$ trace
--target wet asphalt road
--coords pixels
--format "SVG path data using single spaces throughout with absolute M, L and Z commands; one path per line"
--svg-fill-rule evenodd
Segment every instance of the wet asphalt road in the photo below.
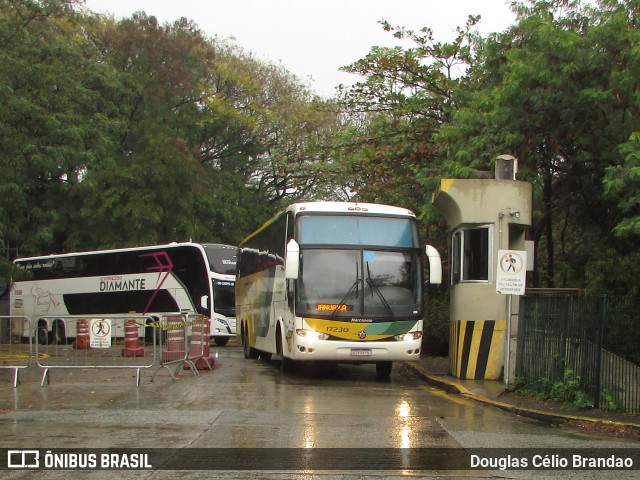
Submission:
M 377 382 L 373 365 L 350 366 L 304 371 L 291 375 L 281 374 L 278 361 L 244 360 L 240 346 L 211 347 L 218 356 L 213 372 L 203 371 L 197 377 L 185 369 L 174 382 L 166 370 L 159 370 L 151 383 L 155 369 L 143 371 L 140 385 L 136 387 L 135 370 L 55 370 L 50 375 L 50 383 L 40 387 L 41 372 L 31 369 L 20 376 L 21 384 L 13 389 L 10 371 L 0 371 L 0 447 L 9 449 L 86 448 L 98 449 L 123 448 L 218 449 L 292 448 L 305 449 L 342 448 L 443 448 L 456 450 L 478 448 L 540 448 L 639 448 L 638 443 L 583 435 L 523 418 L 471 401 L 447 394 L 425 384 L 407 366 L 395 365 L 389 382 Z M 181 471 L 75 471 L 72 478 L 339 478 L 557 478 L 560 472 L 549 470 L 478 470 L 422 472 L 361 471 L 357 466 L 339 464 L 340 471 L 298 472 L 273 470 L 260 472 L 239 471 L 190 470 L 186 464 Z M 53 471 L 0 470 L 0 478 L 69 478 L 69 472 Z M 611 478 L 612 472 L 584 471 L 562 471 L 561 476 L 569 478 Z M 636 472 L 615 472 L 616 479 L 639 478 Z

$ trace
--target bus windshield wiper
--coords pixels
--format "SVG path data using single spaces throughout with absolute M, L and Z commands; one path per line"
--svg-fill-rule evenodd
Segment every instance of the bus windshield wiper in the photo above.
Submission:
M 373 281 L 370 272 L 369 262 L 366 262 L 367 270 L 367 276 L 366 281 L 369 286 L 373 292 L 375 292 L 385 308 L 389 313 L 392 319 L 395 320 L 395 314 L 377 285 Z
M 356 279 L 340 302 L 336 306 L 331 315 L 331 318 L 335 318 L 336 314 L 340 308 L 341 305 L 344 305 L 344 303 L 352 292 L 355 290 L 355 297 L 357 300 L 359 293 L 359 286 L 360 282 L 359 273 L 358 263 L 356 261 Z

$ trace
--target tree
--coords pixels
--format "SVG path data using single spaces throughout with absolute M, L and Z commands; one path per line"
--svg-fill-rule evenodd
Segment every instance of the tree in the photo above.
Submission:
M 333 189 L 332 179 L 318 174 L 331 159 L 325 141 L 338 126 L 337 115 L 282 67 L 259 62 L 236 46 L 204 36 L 195 24 L 185 19 L 161 26 L 155 18 L 142 12 L 120 22 L 79 8 L 79 2 L 60 0 L 42 1 L 18 0 L 0 3 L 0 36 L 4 41 L 0 50 L 0 97 L 5 107 L 0 113 L 0 191 L 8 201 L 0 202 L 0 241 L 5 245 L 18 246 L 22 255 L 184 240 L 236 243 L 288 199 L 320 195 Z
M 458 30 L 458 35 L 452 43 L 437 43 L 430 28 L 426 27 L 416 32 L 382 22 L 382 27 L 399 39 L 408 39 L 415 45 L 411 48 L 396 47 L 392 48 L 374 47 L 366 57 L 345 68 L 346 71 L 364 76 L 366 80 L 345 91 L 342 100 L 345 108 L 350 114 L 354 126 L 340 140 L 345 161 L 345 171 L 351 175 L 350 188 L 362 199 L 405 205 L 426 215 L 431 209 L 428 191 L 423 186 L 428 181 L 435 185 L 434 177 L 439 174 L 441 159 L 433 139 L 443 124 L 448 122 L 456 107 L 455 92 L 461 80 L 460 71 L 464 72 L 473 60 L 471 46 L 478 17 L 469 17 L 467 24 Z
M 470 73 L 470 90 L 465 93 L 465 105 L 457 111 L 451 125 L 443 129 L 438 138 L 443 146 L 456 153 L 450 168 L 459 172 L 486 166 L 500 153 L 510 153 L 519 158 L 520 178 L 534 182 L 535 191 L 535 212 L 533 235 L 537 243 L 537 271 L 543 275 L 533 282 L 549 286 L 587 286 L 585 266 L 610 242 L 610 232 L 615 224 L 612 202 L 604 195 L 602 180 L 607 169 L 620 163 L 619 146 L 637 127 L 637 110 L 630 101 L 636 82 L 628 71 L 630 46 L 637 43 L 637 36 L 628 20 L 635 12 L 621 18 L 622 5 L 609 1 L 610 8 L 600 10 L 584 7 L 577 1 L 534 1 L 513 5 L 518 15 L 518 23 L 503 33 L 484 40 L 478 44 L 479 60 Z
M 632 130 L 627 140 L 619 145 L 616 153 L 620 156 L 621 160 L 615 164 L 608 167 L 604 180 L 606 196 L 617 204 L 613 233 L 619 238 L 634 243 L 640 233 L 640 196 L 638 195 L 640 183 L 640 128 L 637 123 L 640 106 L 637 94 L 639 88 L 640 68 L 638 57 L 640 50 L 640 2 L 631 0 L 622 2 L 607 1 L 602 4 L 608 9 L 601 13 L 603 41 L 609 41 L 614 55 L 615 68 L 610 73 L 610 95 L 618 100 L 621 106 L 621 115 L 629 126 L 623 130 L 622 135 Z M 611 38 L 618 39 L 617 43 L 611 42 Z
M 265 195 L 273 206 L 299 198 L 313 198 L 331 190 L 333 184 L 330 177 L 319 175 L 330 156 L 327 146 L 333 133 L 340 127 L 337 115 L 331 107 L 331 103 L 313 96 L 306 87 L 280 65 L 260 63 L 236 46 L 218 45 L 217 78 L 206 106 L 209 113 L 204 123 L 205 131 L 206 162 L 223 170 L 243 171 L 248 186 Z M 225 134 L 231 126 L 233 135 Z
M 351 127 L 342 132 L 336 142 L 337 158 L 341 158 L 341 167 L 349 189 L 357 200 L 395 204 L 404 206 L 418 213 L 423 220 L 422 237 L 442 251 L 446 251 L 446 228 L 442 218 L 434 213 L 430 197 L 444 171 L 443 164 L 447 154 L 439 149 L 434 137 L 450 120 L 458 105 L 457 93 L 465 79 L 464 74 L 474 61 L 472 46 L 475 40 L 478 17 L 470 16 L 465 26 L 458 29 L 458 36 L 450 43 L 436 42 L 430 29 L 426 27 L 416 32 L 382 22 L 382 27 L 397 38 L 411 40 L 413 47 L 373 48 L 366 57 L 345 68 L 349 72 L 362 75 L 366 79 L 343 92 L 341 100 Z M 448 343 L 449 319 L 443 306 L 448 304 L 447 290 L 430 289 L 426 320 L 425 351 L 441 353 Z
M 0 101 L 4 107 L 0 111 L 0 206 L 0 240 L 7 245 L 20 246 L 23 252 L 59 249 L 64 230 L 74 214 L 69 201 L 91 157 L 91 149 L 105 140 L 102 133 L 108 120 L 96 110 L 100 95 L 93 85 L 101 76 L 101 66 L 86 60 L 78 34 L 78 17 L 72 8 L 79 2 L 65 0 L 42 2 L 20 0 L 0 3 Z
M 111 133 L 109 146 L 87 169 L 80 184 L 81 207 L 76 223 L 68 228 L 69 235 L 67 246 L 104 247 L 122 245 L 123 241 L 137 245 L 191 239 L 205 239 L 211 230 L 198 207 L 209 194 L 210 180 L 208 173 L 200 162 L 198 145 L 192 140 L 203 110 L 198 105 L 202 100 L 215 56 L 215 51 L 194 25 L 182 18 L 171 25 L 159 25 L 155 18 L 141 13 L 118 23 L 105 19 L 94 19 L 90 37 L 93 43 L 96 60 L 103 60 L 116 79 L 111 90 L 103 90 L 103 96 L 109 99 L 113 108 L 111 114 L 117 120 Z

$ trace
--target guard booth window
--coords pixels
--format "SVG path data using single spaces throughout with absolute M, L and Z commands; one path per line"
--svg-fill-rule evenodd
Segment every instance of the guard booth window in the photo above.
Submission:
M 454 232 L 452 240 L 452 284 L 467 282 L 489 282 L 489 277 L 490 253 L 491 226 L 474 226 L 472 227 L 463 227 Z

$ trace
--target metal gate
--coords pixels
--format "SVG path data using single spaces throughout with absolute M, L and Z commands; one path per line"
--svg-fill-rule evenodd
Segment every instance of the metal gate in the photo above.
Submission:
M 591 398 L 595 408 L 615 409 L 631 413 L 640 413 L 640 354 L 637 348 L 640 343 L 640 306 L 636 300 L 610 297 L 545 293 L 535 294 L 528 293 L 521 300 L 516 374 L 519 380 L 531 388 L 541 388 L 541 383 L 563 383 L 569 374 Z

